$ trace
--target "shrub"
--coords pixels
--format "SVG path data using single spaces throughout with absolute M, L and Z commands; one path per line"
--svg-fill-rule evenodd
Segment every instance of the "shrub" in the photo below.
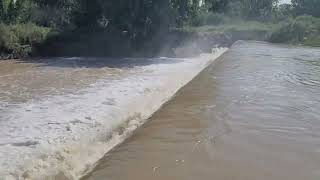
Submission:
M 202 26 L 206 24 L 205 21 L 205 15 L 206 14 L 202 13 L 198 15 L 192 18 L 191 17 L 190 24 L 193 26 Z
M 15 42 L 17 38 L 16 37 L 10 30 L 6 25 L 2 24 L 0 24 L 0 49 L 3 50 L 9 49 L 14 42 Z
M 208 13 L 207 18 L 206 16 L 206 20 L 205 20 L 207 25 L 218 25 L 224 23 L 225 23 L 225 16 L 222 14 L 212 13 Z
M 225 23 L 227 21 L 227 17 L 223 14 L 208 12 L 204 13 L 202 13 L 191 19 L 191 25 L 195 26 L 212 25 L 219 25 Z
M 34 24 L 28 23 L 30 24 L 26 24 L 10 25 L 0 24 L 0 52 L 2 55 L 6 54 L 12 56 L 10 57 L 17 58 L 24 57 L 28 55 L 32 52 L 32 47 L 37 44 L 42 42 L 47 39 L 48 34 L 50 31 L 50 29 L 42 27 L 40 27 Z
M 30 23 L 26 24 L 20 24 L 11 26 L 11 29 L 18 38 L 20 44 L 25 45 L 30 45 L 43 42 L 46 38 L 51 29 L 48 28 L 40 27 L 34 24 Z
M 304 45 L 318 47 L 320 47 L 320 37 L 319 35 L 317 36 L 313 36 L 307 37 L 304 41 Z
M 298 42 L 302 41 L 304 36 L 305 36 L 306 29 L 303 24 L 303 23 L 295 21 L 291 21 L 293 22 L 285 23 L 287 24 L 283 25 L 277 29 L 271 34 L 270 41 L 276 43 L 297 42 Z
M 300 43 L 304 44 L 308 41 L 310 41 L 311 37 L 318 37 L 320 34 L 320 20 L 319 18 L 315 18 L 311 16 L 300 16 L 296 18 L 289 20 L 289 22 L 282 25 L 273 32 L 270 37 L 270 41 L 276 43 Z

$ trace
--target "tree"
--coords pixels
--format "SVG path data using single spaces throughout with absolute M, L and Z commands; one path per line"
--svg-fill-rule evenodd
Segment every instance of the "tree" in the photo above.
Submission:
M 242 12 L 245 17 L 249 19 L 254 19 L 265 20 L 271 17 L 273 9 L 273 8 L 277 6 L 278 2 L 278 0 L 241 0 L 242 4 Z
M 93 27 L 97 25 L 98 21 L 98 20 L 101 16 L 102 12 L 102 1 L 96 0 L 79 0 L 79 5 L 77 10 L 76 11 L 76 24 L 79 26 L 85 26 L 89 27 L 89 26 Z
M 16 12 L 15 1 L 13 0 L 11 0 L 9 3 L 6 15 L 5 22 L 9 24 L 13 24 L 16 23 L 17 11 Z
M 50 27 L 57 29 L 67 29 L 70 27 L 68 26 L 73 26 L 74 20 L 74 13 L 79 7 L 80 0 L 27 0 L 31 2 L 30 5 L 33 12 L 31 12 L 31 16 L 30 20 L 40 25 Z
M 209 11 L 213 12 L 222 13 L 220 12 L 225 12 L 228 4 L 229 4 L 230 1 L 228 0 L 206 0 L 204 1 L 206 6 L 208 7 Z
M 188 20 L 190 11 L 191 3 L 191 1 L 187 0 L 172 0 L 171 3 L 174 10 L 175 8 L 175 14 L 176 24 L 179 26 L 183 26 L 184 22 L 186 22 Z
M 320 17 L 320 1 L 318 0 L 292 0 L 293 11 L 295 15 L 311 15 L 315 17 Z
M 4 4 L 3 0 L 0 0 L 0 23 L 2 23 L 4 19 L 5 13 Z

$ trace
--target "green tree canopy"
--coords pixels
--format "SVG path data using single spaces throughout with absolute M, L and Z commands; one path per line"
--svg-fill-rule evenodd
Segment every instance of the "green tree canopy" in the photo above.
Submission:
M 245 17 L 251 19 L 261 19 L 259 20 L 268 19 L 272 14 L 273 8 L 277 5 L 278 1 L 279 0 L 240 0 L 241 2 L 242 8 L 242 12 Z
M 320 0 L 292 0 L 293 11 L 295 15 L 311 15 L 315 17 L 320 17 Z
M 228 4 L 229 4 L 230 0 L 205 0 L 204 2 L 207 7 L 209 10 L 209 11 L 213 12 L 217 12 L 222 13 L 220 12 L 225 12 Z

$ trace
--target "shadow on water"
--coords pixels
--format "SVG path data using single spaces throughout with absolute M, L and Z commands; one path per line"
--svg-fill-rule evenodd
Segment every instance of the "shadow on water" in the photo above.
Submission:
M 37 64 L 37 66 L 41 67 L 46 66 L 64 68 L 106 68 L 104 67 L 111 68 L 132 68 L 142 66 L 146 66 L 160 64 L 174 64 L 183 61 L 182 59 L 174 58 L 118 58 L 93 58 L 95 57 L 87 58 L 78 57 L 66 58 L 61 57 L 59 58 L 35 59 L 27 60 L 19 60 L 18 63 L 28 63 Z

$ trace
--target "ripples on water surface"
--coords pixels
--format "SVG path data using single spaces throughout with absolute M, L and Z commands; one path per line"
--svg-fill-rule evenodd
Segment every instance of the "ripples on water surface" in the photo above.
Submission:
M 311 48 L 279 46 L 254 42 L 239 42 L 217 62 L 206 70 L 185 88 L 181 90 L 173 100 L 151 118 L 151 121 L 138 131 L 135 135 L 104 158 L 92 174 L 86 179 L 95 180 L 123 180 L 127 179 L 136 180 L 148 180 L 152 179 L 167 180 L 187 180 L 202 179 L 237 180 L 319 180 L 320 174 L 320 50 Z

